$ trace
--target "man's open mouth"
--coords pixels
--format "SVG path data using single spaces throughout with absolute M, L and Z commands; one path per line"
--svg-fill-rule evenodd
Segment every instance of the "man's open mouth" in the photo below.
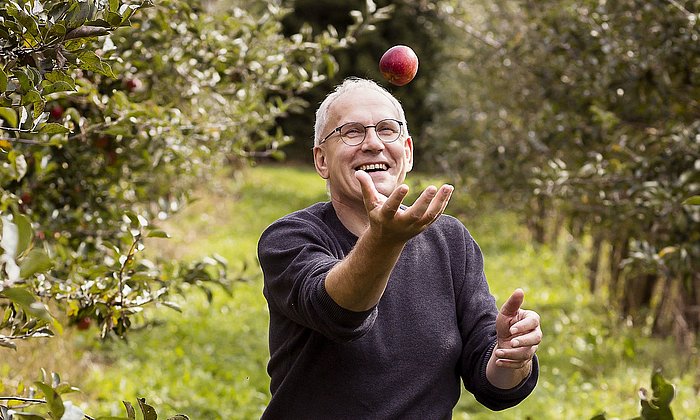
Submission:
M 355 169 L 357 170 L 361 170 L 370 173 L 368 172 L 384 171 L 388 170 L 388 166 L 386 164 L 380 163 L 378 164 L 369 164 L 361 165 Z

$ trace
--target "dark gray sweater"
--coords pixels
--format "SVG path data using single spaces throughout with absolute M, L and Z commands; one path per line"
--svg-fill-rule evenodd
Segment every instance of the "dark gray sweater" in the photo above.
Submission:
M 270 314 L 269 340 L 271 357 L 268 365 L 272 398 L 262 418 L 277 419 L 431 419 L 449 418 L 460 395 L 460 379 L 478 401 L 495 411 L 518 405 L 534 388 L 538 375 L 537 360 L 529 377 L 513 390 L 499 390 L 486 380 L 485 367 L 495 343 L 495 321 L 497 309 L 484 277 L 482 254 L 467 230 L 457 219 L 444 215 L 426 230 L 407 243 L 392 273 L 380 304 L 365 312 L 352 312 L 337 305 L 326 292 L 323 281 L 329 270 L 350 252 L 357 240 L 341 223 L 330 203 L 319 203 L 275 221 L 262 235 L 258 245 L 259 258 L 264 275 L 264 294 L 268 302 Z

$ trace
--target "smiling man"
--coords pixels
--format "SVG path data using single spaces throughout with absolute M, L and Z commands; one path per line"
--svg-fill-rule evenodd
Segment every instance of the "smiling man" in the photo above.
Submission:
M 524 293 L 518 288 L 499 311 L 485 281 L 481 251 L 465 227 L 455 218 L 443 214 L 454 188 L 449 185 L 427 187 L 410 207 L 402 203 L 409 190 L 403 182 L 413 165 L 413 144 L 402 107 L 391 94 L 371 80 L 351 78 L 340 85 L 321 103 L 316 115 L 314 157 L 316 171 L 327 183 L 330 199 L 283 217 L 265 230 L 257 247 L 264 278 L 264 293 L 270 310 L 270 360 L 268 365 L 272 398 L 262 418 L 309 419 L 449 419 L 460 395 L 460 382 L 484 405 L 496 411 L 517 405 L 534 389 L 538 375 L 536 351 L 542 337 L 538 314 L 521 308 Z

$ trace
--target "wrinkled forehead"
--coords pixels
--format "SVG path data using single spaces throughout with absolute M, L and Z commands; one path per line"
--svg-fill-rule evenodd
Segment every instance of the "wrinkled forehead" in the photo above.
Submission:
M 329 123 L 334 124 L 341 122 L 356 121 L 366 123 L 373 123 L 381 119 L 389 118 L 400 119 L 400 114 L 399 110 L 393 101 L 384 93 L 377 90 L 366 88 L 357 88 L 344 93 L 337 97 L 329 107 Z

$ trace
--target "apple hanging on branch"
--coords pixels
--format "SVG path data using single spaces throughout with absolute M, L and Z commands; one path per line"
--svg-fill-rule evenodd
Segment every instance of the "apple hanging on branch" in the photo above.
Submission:
M 416 75 L 418 68 L 418 59 L 416 54 L 410 47 L 403 45 L 397 45 L 388 49 L 382 56 L 379 63 L 379 69 L 383 76 L 391 83 L 397 86 L 403 86 L 410 82 Z

